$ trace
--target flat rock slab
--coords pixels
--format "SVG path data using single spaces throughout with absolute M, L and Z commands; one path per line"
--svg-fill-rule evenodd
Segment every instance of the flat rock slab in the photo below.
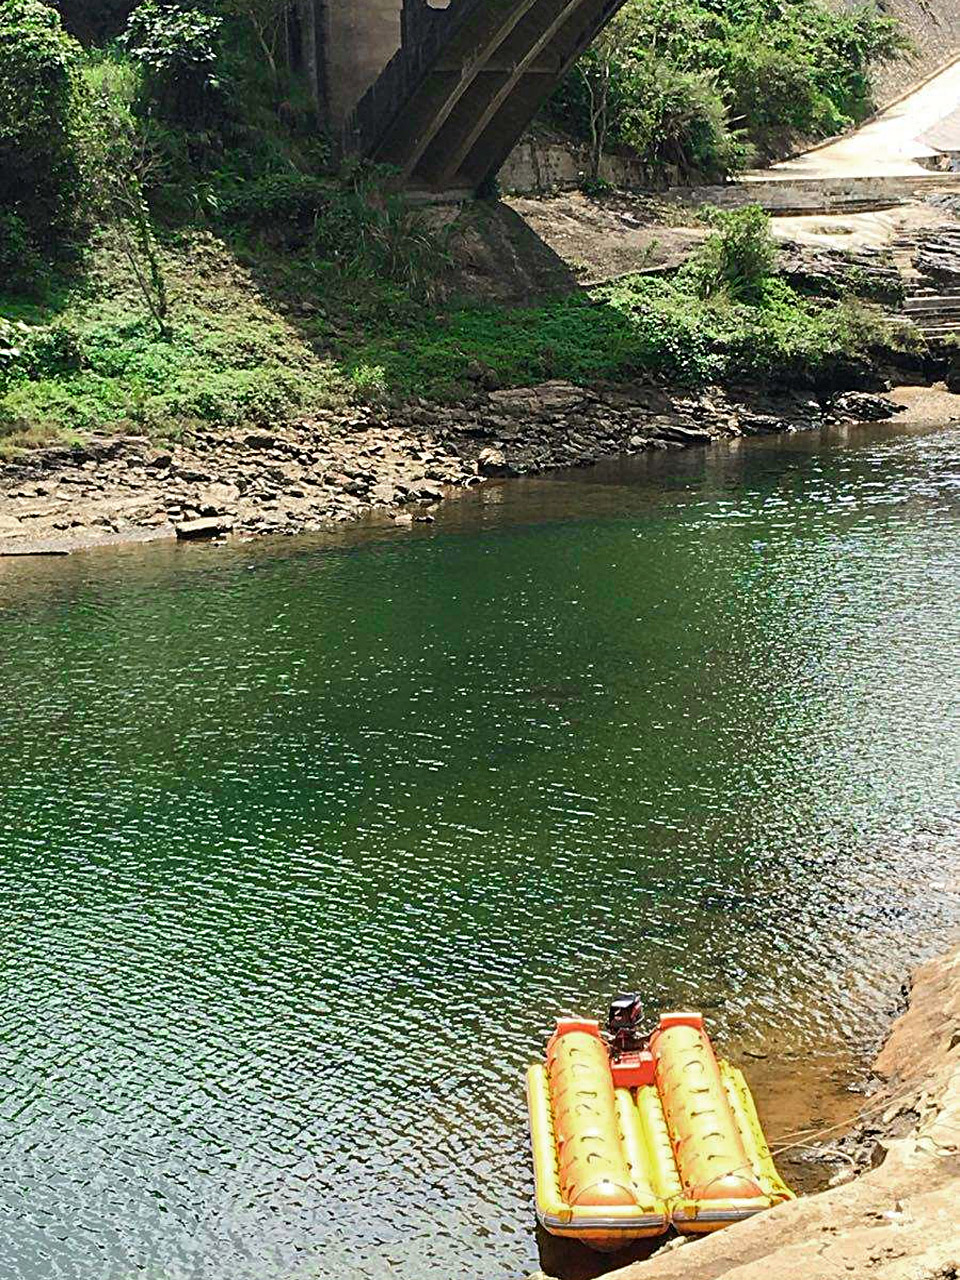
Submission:
M 694 428 L 673 424 L 657 427 L 656 434 L 663 438 L 683 444 L 703 444 L 710 443 L 715 437 L 714 433 L 706 429 Z
M 234 523 L 233 518 L 228 516 L 218 516 L 182 522 L 175 525 L 176 536 L 180 540 L 199 540 L 211 538 L 225 534 L 232 530 Z
M 48 537 L 27 535 L 13 539 L 0 538 L 0 557 L 7 558 L 27 556 L 64 556 L 75 552 L 135 543 L 155 542 L 170 539 L 173 531 L 170 525 L 148 528 L 133 526 L 117 531 L 106 532 L 83 527 L 67 534 Z
M 872 1148 L 873 1168 L 845 1184 L 782 1206 L 698 1240 L 675 1241 L 646 1261 L 608 1273 L 608 1280 L 848 1280 L 950 1280 L 960 1274 L 960 1226 L 956 1212 L 960 1197 L 960 979 L 960 948 L 916 972 L 908 1011 L 898 1020 L 875 1067 L 887 1085 L 863 1108 L 862 1140 Z M 881 1116 L 886 1094 L 891 1103 Z
M 0 557 L 49 556 L 65 556 L 72 553 L 69 547 L 46 545 L 40 542 L 26 542 L 19 545 L 15 543 L 7 544 L 0 543 Z

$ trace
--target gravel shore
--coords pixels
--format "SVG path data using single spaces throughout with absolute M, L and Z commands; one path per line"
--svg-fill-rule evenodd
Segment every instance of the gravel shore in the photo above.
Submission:
M 421 402 L 390 410 L 365 406 L 270 430 L 194 434 L 170 445 L 134 435 L 92 438 L 75 448 L 41 450 L 0 466 L 0 555 L 61 554 L 89 546 L 153 539 L 293 534 L 321 529 L 378 510 L 402 523 L 430 518 L 430 508 L 450 493 L 498 477 L 587 465 L 613 455 L 709 445 L 718 440 L 776 433 L 923 413 L 923 395 L 900 398 L 853 390 L 827 397 L 795 391 L 744 390 L 677 393 L 650 386 L 584 388 L 559 380 L 526 389 L 478 391 L 469 403 L 447 408 Z M 960 397 L 941 391 L 934 410 L 940 421 L 960 414 Z

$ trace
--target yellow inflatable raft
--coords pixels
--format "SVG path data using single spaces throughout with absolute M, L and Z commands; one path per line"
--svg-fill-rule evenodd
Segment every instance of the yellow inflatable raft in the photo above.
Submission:
M 596 1021 L 561 1019 L 547 1046 L 546 1063 L 529 1067 L 527 1082 L 538 1219 L 550 1234 L 578 1239 L 602 1250 L 619 1248 L 631 1241 L 664 1233 L 672 1226 L 686 1234 L 710 1232 L 793 1197 L 774 1167 L 749 1089 L 740 1070 L 716 1058 L 699 1013 L 667 1013 L 643 1048 L 631 1044 L 622 1031 L 609 1050 Z

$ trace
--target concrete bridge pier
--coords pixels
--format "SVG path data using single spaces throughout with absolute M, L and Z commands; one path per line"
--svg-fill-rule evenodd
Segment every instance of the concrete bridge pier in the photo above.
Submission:
M 401 47 L 404 0 L 302 0 L 307 23 L 312 27 L 318 53 L 316 78 L 319 96 L 328 125 L 336 136 L 340 132 L 361 99 Z M 426 0 L 427 9 L 446 10 L 456 0 Z
M 395 168 L 410 190 L 439 194 L 476 191 L 494 175 L 548 94 L 599 31 L 621 7 L 625 0 L 299 0 L 304 65 L 311 76 L 328 130 L 345 150 Z
M 340 129 L 364 94 L 400 47 L 403 0 L 319 0 L 319 24 L 318 35 L 321 53 L 321 74 L 323 102 L 329 125 L 334 132 Z

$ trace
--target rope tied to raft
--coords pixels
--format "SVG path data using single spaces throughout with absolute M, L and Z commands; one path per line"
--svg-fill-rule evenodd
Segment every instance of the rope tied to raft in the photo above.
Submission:
M 823 1138 L 840 1130 L 851 1129 L 868 1119 L 884 1112 L 896 1103 L 917 1096 L 916 1085 L 880 1099 L 875 1103 L 860 1110 L 851 1118 L 823 1128 L 791 1131 L 781 1136 L 801 1139 L 769 1148 L 771 1157 L 775 1159 L 790 1151 L 814 1144 Z M 710 1186 L 734 1174 L 753 1171 L 749 1162 L 715 1175 L 706 1185 Z M 956 1155 L 956 1149 L 944 1148 L 933 1153 L 944 1158 Z M 837 1155 L 849 1162 L 856 1169 L 857 1162 L 849 1153 L 837 1150 Z M 946 1130 L 960 1133 L 960 1126 L 941 1122 Z

